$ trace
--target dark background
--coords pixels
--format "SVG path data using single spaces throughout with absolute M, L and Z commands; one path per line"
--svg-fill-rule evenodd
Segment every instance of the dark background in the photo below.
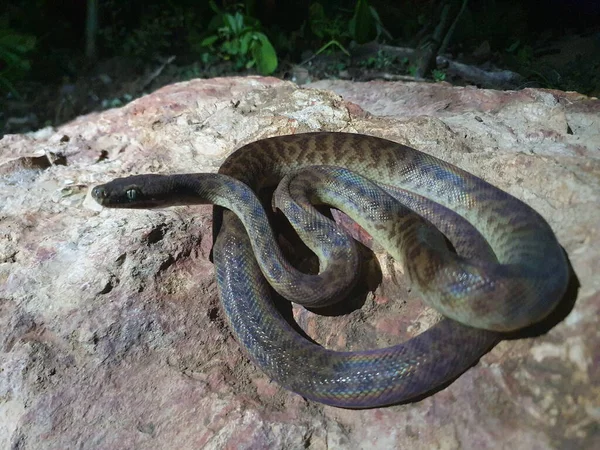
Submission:
M 222 47 L 224 15 L 239 12 L 247 28 L 268 38 L 277 56 L 277 65 L 272 75 L 295 80 L 294 72 L 299 65 L 308 69 L 310 79 L 343 77 L 360 80 L 362 72 L 415 75 L 414 62 L 388 56 L 381 51 L 362 60 L 356 56 L 357 45 L 367 43 L 419 49 L 433 41 L 442 20 L 444 6 L 448 8 L 450 19 L 458 18 L 442 56 L 489 70 L 509 69 L 523 76 L 523 83 L 512 88 L 535 87 L 576 91 L 591 96 L 600 95 L 600 0 L 547 0 L 543 1 L 457 0 L 369 0 L 368 5 L 376 12 L 385 31 L 377 34 L 372 30 L 365 35 L 350 31 L 358 0 L 321 1 L 261 0 L 202 2 L 194 1 L 98 0 L 94 45 L 90 47 L 87 37 L 92 23 L 88 14 L 90 0 L 24 0 L 3 2 L 0 6 L 0 132 L 22 132 L 48 125 L 56 125 L 86 112 L 117 106 L 166 84 L 191 78 L 260 72 L 255 54 L 233 55 Z M 432 81 L 446 81 L 456 84 L 470 84 L 458 79 L 447 78 L 443 66 L 435 71 L 428 70 L 422 76 Z M 218 37 L 213 46 L 206 46 L 206 37 Z M 363 9 L 359 16 L 371 20 L 371 14 Z M 231 40 L 235 46 L 241 38 L 234 36 Z

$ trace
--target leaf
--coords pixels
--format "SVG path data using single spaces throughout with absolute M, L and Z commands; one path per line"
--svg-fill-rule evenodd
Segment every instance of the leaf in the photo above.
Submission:
M 216 4 L 214 0 L 209 0 L 209 5 L 215 14 L 216 15 L 221 15 L 221 11 L 217 5 Z
M 7 50 L 0 47 L 0 61 L 5 61 L 7 66 L 13 69 L 25 70 L 29 70 L 30 66 L 30 62 L 18 54 Z
M 18 34 L 7 34 L 0 37 L 0 47 L 8 48 L 18 53 L 25 53 L 30 51 L 34 49 L 36 42 L 36 38 L 33 36 Z
M 278 63 L 276 52 L 266 35 L 257 31 L 254 35 L 255 38 L 252 42 L 251 48 L 254 61 L 260 74 L 265 75 L 269 75 L 273 73 L 277 67 Z
M 335 46 L 345 54 L 350 57 L 351 56 L 350 54 L 342 44 L 336 40 L 330 40 L 330 41 L 323 45 L 314 55 L 318 55 L 322 53 L 330 47 Z
M 375 23 L 377 34 L 376 38 L 379 39 L 379 37 L 383 34 L 387 38 L 392 40 L 392 36 L 383 25 L 379 16 L 375 8 L 371 6 L 370 9 L 371 14 Z
M 250 32 L 245 32 L 240 39 L 240 53 L 243 55 L 247 55 L 249 50 L 250 44 L 255 37 L 256 33 Z
M 204 38 L 200 43 L 200 46 L 203 47 L 209 47 L 213 45 L 219 38 L 218 36 L 214 35 Z
M 222 51 L 229 55 L 236 56 L 239 52 L 239 44 L 237 40 L 232 40 L 234 41 L 227 41 L 223 43 L 221 47 Z
M 231 32 L 234 36 L 238 36 L 242 33 L 244 25 L 244 19 L 242 15 L 238 12 L 236 12 L 235 15 L 228 14 L 224 14 L 224 20 L 226 25 Z
M 519 39 L 518 39 L 506 49 L 506 52 L 511 53 L 515 51 L 520 44 L 521 43 Z
M 320 3 L 316 2 L 310 5 L 309 10 L 309 22 L 311 30 L 317 37 L 322 38 L 324 37 L 323 26 L 327 19 L 326 18 L 323 6 Z
M 22 100 L 22 97 L 11 82 L 5 77 L 0 74 L 0 85 L 4 86 L 4 88 L 12 93 L 17 99 Z
M 233 31 L 235 28 L 235 21 L 234 17 L 230 14 L 223 14 L 223 20 L 224 24 L 228 29 Z
M 362 44 L 372 40 L 376 37 L 377 33 L 376 24 L 367 0 L 357 0 L 353 18 L 351 20 L 349 26 L 351 35 L 357 43 Z

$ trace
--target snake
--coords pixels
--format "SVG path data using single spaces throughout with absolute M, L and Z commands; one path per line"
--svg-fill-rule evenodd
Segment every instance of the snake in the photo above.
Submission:
M 141 209 L 196 204 L 215 204 L 213 257 L 219 297 L 230 330 L 253 362 L 272 380 L 307 399 L 341 408 L 371 408 L 413 401 L 438 390 L 470 368 L 508 332 L 523 329 L 548 317 L 565 294 L 569 276 L 565 254 L 548 222 L 527 204 L 476 176 L 425 152 L 379 137 L 343 132 L 308 132 L 267 138 L 245 144 L 225 159 L 217 173 L 141 174 L 115 179 L 92 189 L 91 196 L 103 207 Z M 274 293 L 308 308 L 319 308 L 342 300 L 353 287 L 360 262 L 353 239 L 318 209 L 322 204 L 342 211 L 367 231 L 394 258 L 404 265 L 409 281 L 425 303 L 439 311 L 443 318 L 425 331 L 401 343 L 389 347 L 355 351 L 333 351 L 300 334 L 282 315 L 273 302 Z M 295 268 L 282 252 L 258 192 L 274 186 L 273 206 L 283 211 L 294 228 L 319 259 L 319 273 L 305 273 Z

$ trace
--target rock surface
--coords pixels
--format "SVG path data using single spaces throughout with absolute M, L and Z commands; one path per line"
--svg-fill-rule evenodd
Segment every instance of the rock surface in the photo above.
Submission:
M 319 82 L 307 90 L 272 78 L 227 78 L 193 81 L 167 86 L 122 108 L 85 116 L 54 130 L 42 130 L 32 135 L 6 135 L 0 142 L 0 448 L 28 449 L 47 448 L 174 448 L 445 449 L 600 449 L 600 227 L 600 101 L 571 93 L 526 89 L 515 93 L 452 87 L 444 84 Z M 550 326 L 503 340 L 475 366 L 445 388 L 417 402 L 365 411 L 343 410 L 312 403 L 275 385 L 250 363 L 228 331 L 217 298 L 210 252 L 212 243 L 211 207 L 183 207 L 152 211 L 102 210 L 86 195 L 92 185 L 132 173 L 214 171 L 231 151 L 246 143 L 269 136 L 317 130 L 349 131 L 381 136 L 421 149 L 466 169 L 529 203 L 549 221 L 570 258 L 576 276 L 567 301 Z M 365 298 L 363 307 L 340 317 L 320 317 L 295 309 L 296 319 L 310 335 L 331 349 L 358 349 L 387 345 L 419 333 L 437 318 L 410 293 L 393 261 L 381 254 L 378 270 L 384 283 Z

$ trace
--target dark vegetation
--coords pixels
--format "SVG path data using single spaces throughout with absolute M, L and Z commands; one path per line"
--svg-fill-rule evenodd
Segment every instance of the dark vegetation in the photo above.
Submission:
M 48 125 L 57 125 L 82 114 L 121 105 L 163 85 L 192 78 L 242 74 L 269 74 L 301 83 L 322 78 L 406 80 L 419 79 L 502 89 L 537 87 L 576 91 L 593 97 L 600 94 L 600 1 L 592 0 L 503 1 L 499 0 L 244 0 L 233 1 L 151 0 L 9 0 L 0 4 L 0 134 L 29 131 Z

